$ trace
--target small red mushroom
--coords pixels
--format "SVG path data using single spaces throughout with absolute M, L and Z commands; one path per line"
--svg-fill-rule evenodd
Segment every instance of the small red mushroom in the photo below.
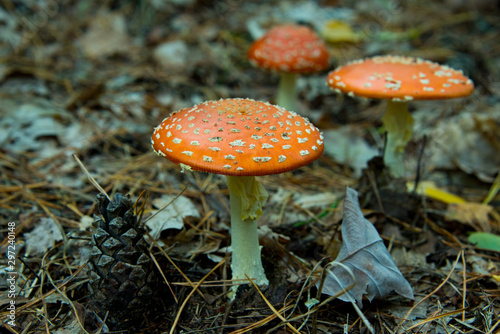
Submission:
M 346 93 L 350 96 L 384 99 L 388 100 L 387 110 L 382 119 L 383 124 L 387 133 L 387 143 L 384 156 L 385 163 L 395 175 L 400 176 L 404 174 L 403 162 L 404 150 L 412 135 L 413 119 L 408 110 L 408 102 L 414 100 L 422 100 L 445 99 L 468 96 L 473 92 L 474 86 L 471 80 L 465 76 L 462 72 L 440 64 L 418 58 L 387 55 L 353 61 L 330 72 L 327 78 L 328 85 L 338 92 Z
M 247 55 L 251 64 L 268 70 L 280 72 L 280 80 L 276 102 L 276 104 L 289 110 L 295 110 L 296 106 L 296 82 L 297 74 L 302 73 L 313 73 L 326 69 L 329 64 L 329 54 L 325 44 L 317 34 L 311 29 L 305 26 L 297 25 L 283 25 L 272 28 L 264 36 L 254 42 L 250 48 Z
M 282 173 L 293 170 L 310 163 L 319 157 L 323 150 L 323 139 L 318 129 L 306 119 L 292 112 L 265 102 L 236 98 L 216 101 L 208 101 L 190 108 L 186 108 L 173 113 L 154 129 L 152 140 L 152 147 L 156 153 L 180 165 L 183 171 L 200 171 L 227 175 L 227 184 L 230 195 L 231 219 L 232 275 L 235 280 L 246 279 L 246 275 L 259 285 L 269 284 L 262 266 L 257 230 L 257 220 L 262 214 L 262 207 L 269 195 L 254 176 Z

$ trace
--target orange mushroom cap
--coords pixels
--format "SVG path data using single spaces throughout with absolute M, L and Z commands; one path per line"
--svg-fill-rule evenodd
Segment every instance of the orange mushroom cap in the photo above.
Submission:
M 444 99 L 467 96 L 473 92 L 474 86 L 471 80 L 465 76 L 462 71 L 456 70 L 444 65 L 418 58 L 387 55 L 389 56 L 378 56 L 362 60 L 353 61 L 330 72 L 327 78 L 328 85 L 338 91 L 357 96 L 370 98 L 389 99 L 397 101 Z
M 152 146 L 156 153 L 186 168 L 194 170 L 234 176 L 255 176 L 281 173 L 299 168 L 317 159 L 324 149 L 323 138 L 318 129 L 306 119 L 295 113 L 270 104 L 249 99 L 236 98 L 205 102 L 190 108 L 186 108 L 173 113 L 154 129 L 152 140 Z
M 310 73 L 320 71 L 328 67 L 329 63 L 329 54 L 325 44 L 312 29 L 305 26 L 297 25 L 283 25 L 272 28 L 262 37 L 254 42 L 250 48 L 247 55 L 250 62 L 254 65 L 270 70 L 274 70 L 282 72 L 305 73 Z

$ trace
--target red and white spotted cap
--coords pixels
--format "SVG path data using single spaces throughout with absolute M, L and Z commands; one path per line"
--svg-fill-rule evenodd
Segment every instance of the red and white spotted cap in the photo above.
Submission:
M 152 146 L 156 153 L 180 165 L 185 170 L 194 170 L 234 176 L 255 176 L 281 173 L 299 168 L 317 159 L 324 150 L 323 138 L 318 129 L 305 118 L 295 113 L 270 104 L 249 99 L 235 98 L 204 102 L 191 108 L 186 108 L 173 113 L 154 129 L 152 137 Z
M 247 55 L 249 60 L 252 65 L 281 72 L 306 73 L 317 72 L 327 68 L 329 64 L 329 54 L 325 44 L 312 29 L 305 26 L 297 25 L 283 25 L 272 28 L 262 37 L 254 42 L 250 48 Z
M 387 55 L 353 61 L 330 72 L 327 78 L 328 85 L 338 92 L 342 92 L 350 95 L 370 98 L 389 99 L 400 101 L 444 99 L 468 96 L 473 92 L 474 86 L 471 80 L 465 76 L 463 72 L 434 62 L 418 58 Z

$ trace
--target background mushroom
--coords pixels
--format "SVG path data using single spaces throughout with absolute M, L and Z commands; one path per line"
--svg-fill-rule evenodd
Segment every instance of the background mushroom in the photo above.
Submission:
M 184 171 L 200 171 L 227 175 L 227 185 L 230 193 L 232 262 L 231 266 L 233 279 L 246 279 L 246 274 L 259 285 L 269 284 L 262 266 L 257 230 L 257 220 L 262 214 L 262 207 L 269 196 L 255 176 L 281 173 L 299 168 L 317 159 L 323 151 L 323 140 L 319 130 L 306 119 L 292 112 L 265 102 L 237 98 L 205 102 L 191 108 L 187 108 L 173 113 L 155 128 L 152 138 L 152 146 L 156 153 L 180 165 Z
M 251 64 L 268 70 L 280 72 L 280 79 L 278 91 L 276 99 L 276 104 L 288 110 L 296 110 L 296 84 L 297 74 L 302 73 L 313 73 L 326 69 L 329 64 L 329 53 L 322 39 L 311 29 L 305 26 L 297 25 L 283 25 L 272 28 L 262 37 L 254 42 L 248 52 L 248 58 Z
M 434 62 L 418 58 L 387 55 L 353 61 L 332 71 L 328 76 L 327 81 L 328 85 L 338 92 L 346 93 L 350 96 L 357 96 L 371 98 L 388 99 L 387 109 L 382 119 L 384 127 L 387 132 L 387 142 L 384 154 L 384 161 L 394 175 L 399 176 L 404 175 L 403 159 L 405 147 L 411 138 L 413 129 L 413 118 L 408 110 L 408 102 L 414 100 L 429 100 L 454 98 L 468 96 L 474 91 L 473 82 L 460 71 Z

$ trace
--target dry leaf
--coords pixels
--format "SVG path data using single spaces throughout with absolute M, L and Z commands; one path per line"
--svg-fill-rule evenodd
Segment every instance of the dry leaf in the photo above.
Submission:
M 150 229 L 150 233 L 153 238 L 157 240 L 160 236 L 161 232 L 168 229 L 182 229 L 184 225 L 183 218 L 190 216 L 193 217 L 200 217 L 199 211 L 191 201 L 189 198 L 181 195 L 176 199 L 167 207 L 147 221 L 145 225 Z M 153 200 L 153 204 L 156 208 L 160 209 L 173 200 L 175 196 L 169 195 L 164 195 L 160 198 Z M 154 210 L 150 213 L 155 214 L 158 210 Z
M 91 58 L 97 58 L 101 56 L 107 56 L 119 53 L 124 53 L 128 52 L 131 45 L 131 41 L 127 31 L 127 20 L 123 15 L 115 13 L 109 13 L 105 12 L 100 14 L 93 18 L 87 31 L 79 40 L 87 56 Z
M 333 264 L 341 262 L 341 265 L 334 265 L 329 271 L 325 280 L 322 292 L 329 295 L 335 295 L 354 283 L 354 287 L 348 292 L 338 298 L 345 301 L 351 301 L 353 297 L 359 306 L 362 307 L 362 299 L 364 295 L 371 301 L 375 298 L 381 298 L 394 291 L 403 296 L 412 299 L 414 298 L 411 286 L 399 271 L 378 233 L 372 224 L 365 219 L 359 206 L 356 191 L 348 187 L 346 197 L 344 201 L 344 217 L 341 228 L 343 240 L 340 252 Z M 353 276 L 343 267 L 348 267 L 354 275 Z
M 24 234 L 25 241 L 27 246 L 27 253 L 30 255 L 40 255 L 44 254 L 47 250 L 53 247 L 57 241 L 63 240 L 63 235 L 61 229 L 55 221 L 51 218 L 41 218 L 40 221 L 32 231 Z
M 333 158 L 337 162 L 347 165 L 353 169 L 355 176 L 360 176 L 362 169 L 366 168 L 369 160 L 378 155 L 378 150 L 369 145 L 362 136 L 363 132 L 358 128 L 353 126 L 348 125 L 335 129 L 325 130 L 323 134 L 325 139 L 325 143 L 330 143 L 330 145 L 325 145 L 325 153 Z
M 447 212 L 444 219 L 451 220 L 455 220 L 473 227 L 478 231 L 488 232 L 492 230 L 492 224 L 490 223 L 489 214 L 492 214 L 493 207 L 483 204 L 477 203 L 468 202 L 464 203 L 452 203 L 448 205 Z
M 433 139 L 426 151 L 430 153 L 429 164 L 436 169 L 454 169 L 458 166 L 462 170 L 467 173 L 476 175 L 481 180 L 487 182 L 492 182 L 500 164 L 500 154 L 498 154 L 498 139 L 490 134 L 499 132 L 496 123 L 500 121 L 499 113 L 493 113 L 486 115 L 476 115 L 475 111 L 470 112 L 463 112 L 435 125 L 434 129 L 427 135 Z

